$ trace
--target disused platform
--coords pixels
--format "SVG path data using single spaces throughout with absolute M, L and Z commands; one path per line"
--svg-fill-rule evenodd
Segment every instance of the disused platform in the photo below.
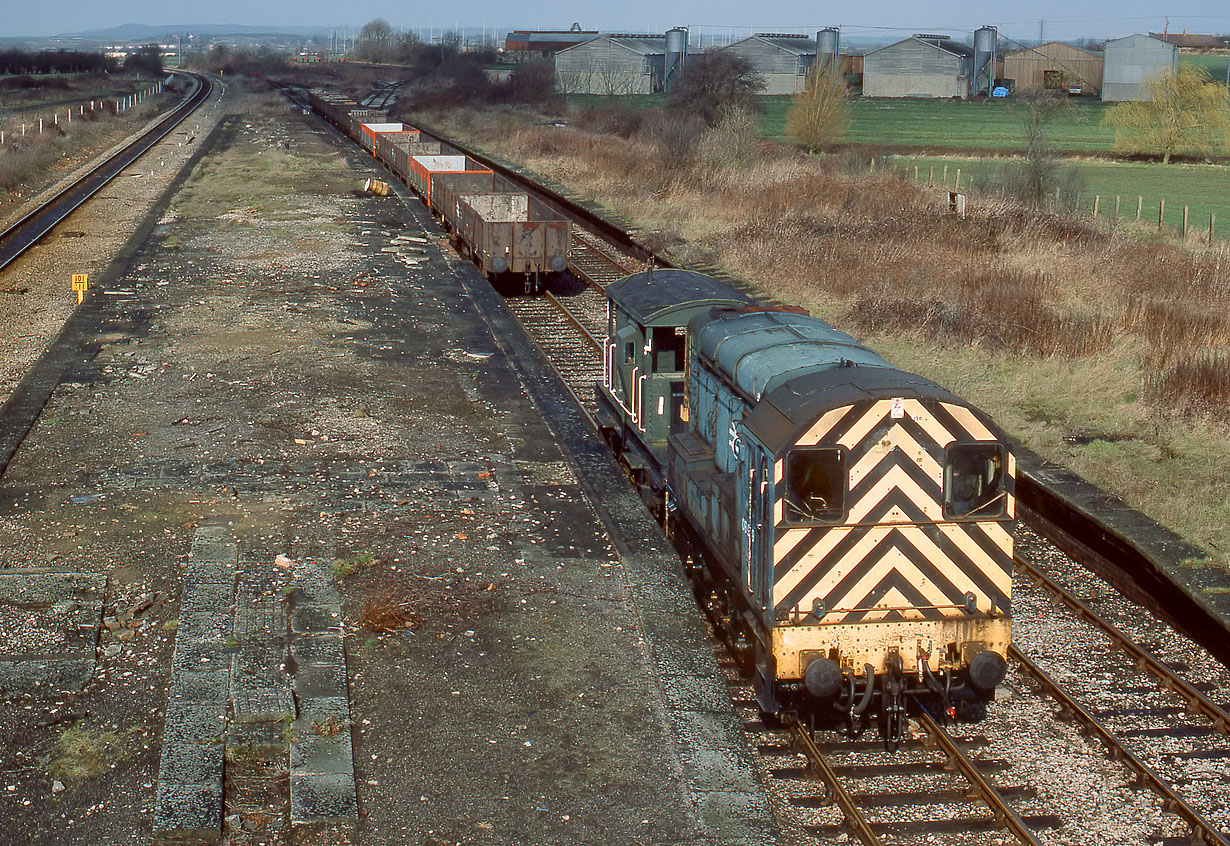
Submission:
M 46 400 L 0 481 L 0 537 L 7 580 L 54 570 L 63 584 L 105 577 L 105 596 L 86 609 L 100 618 L 95 670 L 89 683 L 57 681 L 0 705 L 0 722 L 12 836 L 33 844 L 227 837 L 232 842 L 307 843 L 769 843 L 777 836 L 712 649 L 672 551 L 485 280 L 449 252 L 418 201 L 358 193 L 351 182 L 373 164 L 318 125 L 289 113 L 227 119 L 131 253 L 112 267 L 40 372 Z M 101 740 L 102 766 L 88 778 L 68 774 L 60 741 L 68 725 Z M 62 604 L 77 626 L 83 603 Z

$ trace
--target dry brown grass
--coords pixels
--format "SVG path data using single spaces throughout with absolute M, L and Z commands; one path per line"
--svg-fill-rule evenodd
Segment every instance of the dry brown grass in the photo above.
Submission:
M 375 633 L 392 633 L 418 625 L 423 620 L 411 611 L 409 598 L 404 587 L 386 585 L 372 592 L 363 602 L 358 618 L 358 625 L 362 630 Z

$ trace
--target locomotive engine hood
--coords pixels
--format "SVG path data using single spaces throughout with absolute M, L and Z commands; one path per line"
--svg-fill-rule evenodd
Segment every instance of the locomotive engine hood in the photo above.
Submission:
M 1005 438 L 1001 430 L 987 417 L 959 397 L 926 378 L 900 370 L 849 335 L 811 316 L 781 310 L 716 308 L 694 318 L 689 325 L 695 351 L 749 405 L 741 425 L 776 455 L 791 447 L 808 428 L 827 411 L 867 400 L 908 399 L 946 403 L 968 409 L 997 440 Z
M 776 455 L 790 449 L 825 412 L 870 400 L 919 400 L 925 405 L 944 403 L 967 409 L 996 439 L 1003 440 L 1005 436 L 988 417 L 957 396 L 925 378 L 891 368 L 877 367 L 843 366 L 810 372 L 775 386 L 743 419 L 744 427 Z

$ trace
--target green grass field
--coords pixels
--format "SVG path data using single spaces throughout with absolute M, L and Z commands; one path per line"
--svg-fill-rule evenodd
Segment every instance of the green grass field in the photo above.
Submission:
M 1227 78 L 1227 67 L 1230 56 L 1224 55 L 1206 55 L 1181 53 L 1179 58 L 1180 64 L 1191 64 L 1200 66 L 1206 69 L 1214 80 L 1225 82 Z
M 1158 219 L 1159 201 L 1165 199 L 1164 225 L 1171 233 L 1181 227 L 1184 204 L 1189 207 L 1189 229 L 1207 232 L 1211 212 L 1216 216 L 1215 235 L 1230 239 L 1230 194 L 1225 187 L 1230 179 L 1230 165 L 1174 164 L 1164 166 L 1155 163 L 1067 161 L 1063 166 L 1076 172 L 1084 186 L 1079 205 L 1084 214 L 1092 214 L 1096 196 L 1100 197 L 1098 217 L 1110 220 L 1114 215 L 1116 197 L 1120 197 L 1120 219 L 1135 220 L 1138 198 L 1143 198 L 1142 220 L 1155 225 Z M 995 184 L 1007 162 L 997 159 L 953 157 L 893 156 L 887 162 L 913 181 L 916 167 L 920 183 L 930 179 L 939 187 L 946 171 L 948 188 L 954 187 L 958 167 L 961 171 L 962 186 Z M 977 192 L 971 192 L 972 202 Z
M 914 99 L 857 99 L 850 100 L 851 118 L 847 141 L 854 144 L 943 149 L 1016 150 L 1023 146 L 1023 106 L 1010 100 L 962 101 Z M 1099 102 L 1073 98 L 1071 108 L 1050 126 L 1055 148 L 1078 153 L 1110 152 L 1114 143 L 1114 133 L 1100 124 L 1108 106 Z M 766 97 L 763 130 L 767 137 L 783 138 L 786 113 L 790 105 L 790 97 Z

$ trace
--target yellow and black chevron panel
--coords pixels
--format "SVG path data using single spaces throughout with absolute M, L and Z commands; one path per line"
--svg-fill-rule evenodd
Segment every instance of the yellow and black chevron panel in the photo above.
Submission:
M 774 604 L 778 621 L 843 624 L 906 620 L 933 620 L 1010 611 L 1014 461 L 1009 453 L 1004 471 L 1004 503 L 989 519 L 949 519 L 944 510 L 945 449 L 953 444 L 998 443 L 998 439 L 969 409 L 949 402 L 894 399 L 859 403 L 828 411 L 796 441 L 799 448 L 841 448 L 846 476 L 843 514 L 828 525 L 795 526 L 784 518 L 785 461 L 775 464 Z

